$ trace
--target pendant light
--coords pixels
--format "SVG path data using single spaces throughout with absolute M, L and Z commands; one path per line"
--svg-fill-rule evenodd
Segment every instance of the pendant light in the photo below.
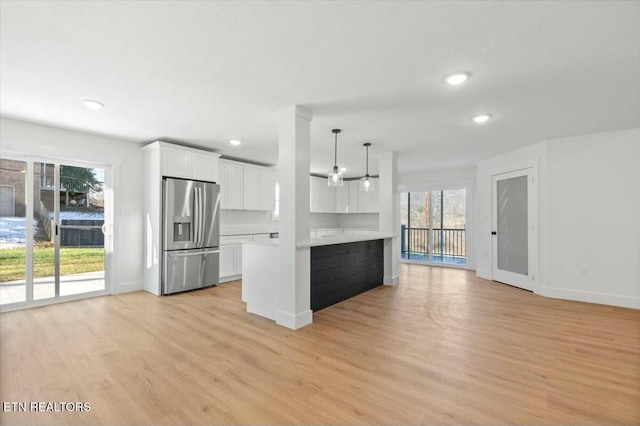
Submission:
M 364 143 L 363 145 L 366 149 L 366 172 L 365 176 L 361 178 L 360 183 L 360 189 L 364 192 L 373 192 L 375 188 L 374 187 L 374 183 L 373 178 L 369 177 L 368 166 L 368 150 L 372 143 Z
M 331 131 L 335 134 L 334 153 L 334 166 L 332 170 L 328 174 L 328 186 L 333 187 L 343 186 L 343 178 L 342 173 L 339 169 L 337 165 L 337 137 L 341 130 L 339 129 L 334 129 Z

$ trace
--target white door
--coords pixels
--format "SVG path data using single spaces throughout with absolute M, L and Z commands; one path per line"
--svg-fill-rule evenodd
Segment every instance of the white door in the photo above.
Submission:
M 492 222 L 493 280 L 498 281 L 528 290 L 533 290 L 535 283 L 535 273 L 537 262 L 537 193 L 535 172 L 533 167 L 521 170 L 492 176 L 492 201 L 493 207 Z

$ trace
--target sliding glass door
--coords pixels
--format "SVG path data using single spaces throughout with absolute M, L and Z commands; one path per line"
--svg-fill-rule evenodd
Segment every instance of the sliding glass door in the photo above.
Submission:
M 26 290 L 27 274 L 27 229 L 28 225 L 27 218 L 27 193 L 26 184 L 27 162 L 19 160 L 0 159 L 0 305 L 23 303 L 27 300 Z
M 105 250 L 104 243 L 105 217 L 105 169 L 43 161 L 4 159 L 0 160 L 0 184 L 3 189 L 1 202 L 4 207 L 0 219 L 0 303 L 4 309 L 43 303 L 105 293 Z
M 467 232 L 466 219 L 466 188 L 447 189 L 418 192 L 403 192 L 400 197 L 401 203 L 401 260 L 441 263 L 459 265 L 467 265 L 466 236 Z

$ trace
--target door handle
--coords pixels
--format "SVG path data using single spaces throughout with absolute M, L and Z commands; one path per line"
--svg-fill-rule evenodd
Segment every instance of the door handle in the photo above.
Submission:
M 200 244 L 204 246 L 204 224 L 205 220 L 204 215 L 204 201 L 203 190 L 202 188 L 198 188 L 199 202 L 199 206 L 200 210 L 199 217 L 200 221 L 199 228 L 200 235 L 199 236 Z
M 213 250 L 200 251 L 192 252 L 191 251 L 184 253 L 186 252 L 169 252 L 168 255 L 170 257 L 182 257 L 199 256 L 219 253 L 219 249 L 215 249 Z
M 197 246 L 199 242 L 199 216 L 200 210 L 199 205 L 198 188 L 193 188 L 194 204 L 194 213 L 193 211 L 194 218 L 193 235 L 193 239 Z

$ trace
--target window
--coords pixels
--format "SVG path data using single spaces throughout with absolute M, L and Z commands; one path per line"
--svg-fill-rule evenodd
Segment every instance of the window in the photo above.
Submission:
M 420 192 L 404 192 L 400 194 L 401 236 L 401 259 L 406 260 L 462 265 L 467 265 L 466 234 L 467 229 L 466 216 L 466 201 L 467 191 L 463 188 L 456 189 L 445 189 Z

